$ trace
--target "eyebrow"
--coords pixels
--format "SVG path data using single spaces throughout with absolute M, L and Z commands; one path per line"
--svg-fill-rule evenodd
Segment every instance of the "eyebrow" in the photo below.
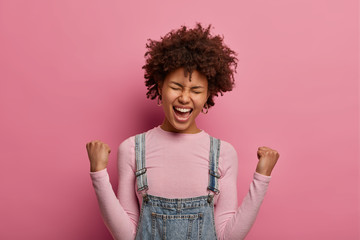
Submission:
M 181 87 L 182 87 L 184 86 L 179 83 L 173 81 L 169 82 L 172 83 Z M 203 86 L 202 86 L 195 86 L 190 88 L 193 88 L 191 89 L 204 88 Z

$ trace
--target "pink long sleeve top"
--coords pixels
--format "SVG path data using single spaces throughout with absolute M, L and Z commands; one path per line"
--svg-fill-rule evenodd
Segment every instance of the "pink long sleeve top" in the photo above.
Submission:
M 147 178 L 149 189 L 147 194 L 168 198 L 186 198 L 207 195 L 210 144 L 209 134 L 202 130 L 197 134 L 174 133 L 163 130 L 160 125 L 147 131 L 145 137 L 145 152 L 147 172 Z M 103 220 L 115 240 L 123 240 L 134 239 L 142 202 L 142 196 L 137 193 L 135 157 L 135 136 L 130 136 L 119 145 L 117 154 L 118 168 L 118 186 L 117 195 L 113 192 L 107 169 L 90 173 L 91 180 L 96 194 Z M 244 239 L 254 222 L 267 190 L 271 177 L 255 172 L 248 192 L 239 207 L 237 200 L 237 181 L 238 163 L 237 152 L 231 144 L 221 139 L 219 162 L 219 172 L 221 176 L 219 180 L 219 186 L 220 194 L 214 197 L 214 212 L 216 233 L 219 239 Z

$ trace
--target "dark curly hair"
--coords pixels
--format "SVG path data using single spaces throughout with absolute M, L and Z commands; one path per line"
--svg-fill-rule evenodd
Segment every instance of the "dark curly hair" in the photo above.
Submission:
M 148 39 L 148 43 L 146 44 L 147 52 L 145 53 L 146 63 L 142 68 L 145 69 L 145 84 L 148 90 L 147 97 L 153 99 L 159 96 L 158 88 L 159 84 L 161 85 L 168 74 L 183 66 L 185 78 L 189 72 L 191 81 L 192 70 L 196 70 L 205 75 L 208 81 L 208 89 L 210 95 L 206 103 L 208 109 L 215 104 L 212 97 L 218 96 L 219 91 L 222 97 L 224 91 L 232 91 L 234 84 L 234 71 L 236 74 L 237 62 L 236 53 L 223 43 L 223 37 L 217 35 L 213 37 L 210 33 L 211 23 L 206 29 L 202 27 L 200 23 L 196 23 L 196 28 L 189 29 L 185 26 L 181 26 L 177 31 L 173 30 L 168 33 L 158 41 Z

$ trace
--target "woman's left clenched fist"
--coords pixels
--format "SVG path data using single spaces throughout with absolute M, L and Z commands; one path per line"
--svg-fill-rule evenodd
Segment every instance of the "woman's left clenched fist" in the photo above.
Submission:
M 257 172 L 264 175 L 270 176 L 273 169 L 280 155 L 279 154 L 276 150 L 266 147 L 259 147 L 257 152 L 257 156 L 259 160 L 256 170 L 256 172 Z

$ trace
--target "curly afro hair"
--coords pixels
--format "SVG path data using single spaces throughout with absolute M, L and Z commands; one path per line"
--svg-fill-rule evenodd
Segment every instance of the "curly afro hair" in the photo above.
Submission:
M 219 91 L 222 97 L 224 92 L 233 90 L 234 83 L 234 73 L 236 73 L 237 63 L 236 53 L 223 43 L 223 37 L 217 35 L 213 37 L 210 33 L 211 23 L 207 28 L 203 28 L 199 22 L 194 29 L 189 29 L 185 26 L 181 26 L 177 31 L 173 30 L 168 33 L 158 41 L 148 39 L 148 43 L 146 44 L 147 52 L 145 53 L 146 63 L 142 68 L 145 69 L 145 84 L 148 90 L 147 97 L 153 99 L 159 96 L 158 86 L 162 84 L 168 74 L 177 69 L 183 67 L 185 77 L 190 74 L 189 80 L 191 81 L 192 70 L 196 70 L 206 76 L 208 81 L 208 90 L 210 95 L 205 105 L 208 108 L 215 105 L 213 97 L 218 95 Z

